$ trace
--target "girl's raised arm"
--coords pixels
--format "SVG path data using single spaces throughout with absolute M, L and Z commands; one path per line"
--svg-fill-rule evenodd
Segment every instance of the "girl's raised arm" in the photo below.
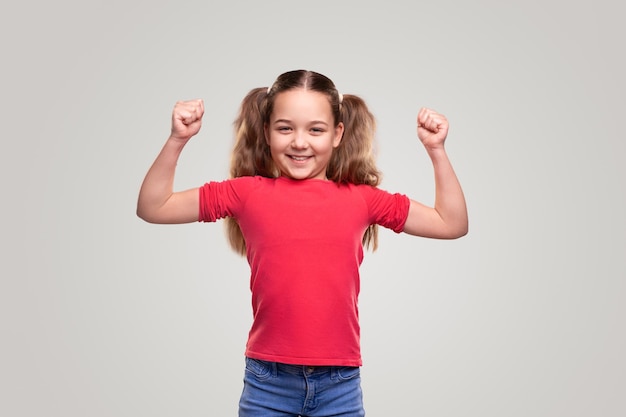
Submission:
M 204 109 L 203 100 L 177 101 L 172 114 L 172 124 L 171 133 L 165 144 L 144 178 L 139 194 L 137 206 L 137 215 L 144 220 L 151 223 L 171 224 L 176 223 L 190 223 L 198 220 L 199 208 L 198 188 L 177 192 L 173 191 L 175 169 L 181 152 L 188 140 L 200 131 Z
M 417 116 L 417 133 L 433 164 L 435 184 L 435 202 L 434 207 L 428 207 L 416 201 L 411 200 L 408 218 L 404 227 L 404 232 L 413 235 L 432 238 L 453 239 L 464 236 L 468 230 L 468 218 L 466 204 L 463 192 L 457 177 L 449 160 L 444 146 L 448 131 L 448 121 L 444 116 L 430 109 L 422 108 Z

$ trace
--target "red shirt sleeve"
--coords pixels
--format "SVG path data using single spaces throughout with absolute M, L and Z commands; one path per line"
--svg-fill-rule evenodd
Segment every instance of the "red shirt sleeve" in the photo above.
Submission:
M 406 195 L 398 193 L 390 193 L 375 187 L 367 186 L 361 186 L 362 193 L 369 209 L 369 213 L 372 224 L 377 224 L 390 229 L 397 233 L 402 232 L 408 216 L 410 201 Z
M 199 188 L 199 216 L 198 221 L 203 222 L 213 222 L 226 217 L 236 217 L 241 210 L 247 196 L 254 188 L 255 183 L 260 180 L 258 177 L 241 177 L 219 182 L 210 182 L 205 184 Z

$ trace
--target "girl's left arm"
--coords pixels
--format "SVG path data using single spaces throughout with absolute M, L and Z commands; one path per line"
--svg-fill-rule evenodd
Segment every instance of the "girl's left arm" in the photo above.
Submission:
M 448 131 L 448 121 L 444 116 L 430 109 L 422 108 L 418 114 L 417 123 L 418 136 L 425 148 L 433 164 L 435 185 L 435 202 L 434 207 L 429 207 L 419 202 L 411 200 L 408 217 L 403 230 L 406 233 L 417 236 L 442 239 L 454 239 L 464 236 L 468 231 L 468 218 L 465 198 L 460 184 L 445 150 L 444 146 Z

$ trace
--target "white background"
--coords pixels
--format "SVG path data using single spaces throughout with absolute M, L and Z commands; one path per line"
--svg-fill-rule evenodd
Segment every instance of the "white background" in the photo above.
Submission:
M 75 1 L 4 3 L 0 8 L 1 78 L 1 157 L 0 416 L 13 417 L 235 416 L 242 386 L 244 345 L 251 318 L 247 263 L 228 249 L 223 224 L 150 225 L 135 217 L 136 197 L 143 176 L 168 136 L 171 110 L 177 99 L 204 98 L 207 110 L 203 129 L 184 151 L 175 183 L 178 190 L 227 177 L 234 119 L 241 99 L 251 88 L 267 86 L 283 71 L 304 68 L 331 76 L 341 92 L 362 95 L 378 119 L 379 166 L 384 173 L 383 188 L 432 204 L 433 184 L 431 165 L 414 132 L 418 108 L 429 105 L 447 115 L 452 125 L 446 146 L 469 201 L 470 233 L 458 241 L 434 241 L 381 231 L 379 251 L 367 254 L 362 269 L 363 388 L 368 416 L 516 416 L 626 416 L 626 302 L 625 104 L 624 25 L 618 1 L 487 1 L 380 2 L 346 1 L 186 2 Z

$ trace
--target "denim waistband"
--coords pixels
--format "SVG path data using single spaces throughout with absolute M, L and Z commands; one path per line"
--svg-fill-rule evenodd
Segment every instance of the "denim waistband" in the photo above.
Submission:
M 306 376 L 320 375 L 326 373 L 330 373 L 333 377 L 338 369 L 354 368 L 347 366 L 326 366 L 304 365 L 296 365 L 273 362 L 250 358 L 253 360 L 265 363 L 271 368 L 272 374 L 276 375 L 278 372 L 282 372 L 299 376 L 308 375 Z

